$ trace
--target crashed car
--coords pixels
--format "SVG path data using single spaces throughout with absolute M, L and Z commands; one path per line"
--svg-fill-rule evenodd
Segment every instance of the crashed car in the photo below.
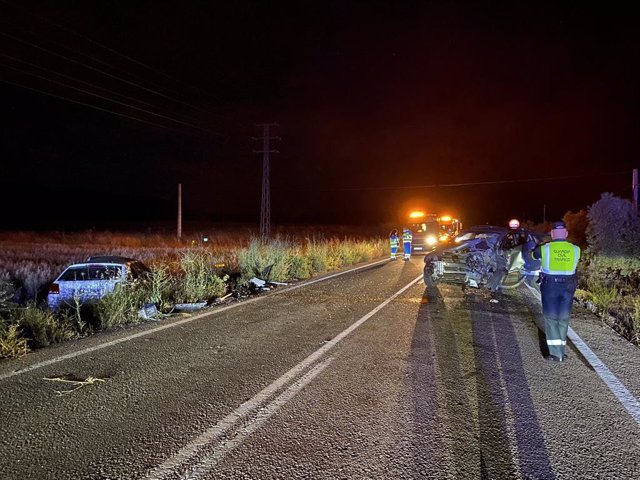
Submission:
M 523 228 L 511 229 L 495 226 L 483 225 L 469 228 L 460 233 L 451 244 L 441 245 L 424 257 L 424 280 L 427 287 L 432 287 L 441 282 L 476 288 L 487 288 L 493 292 L 505 288 L 513 288 L 521 284 L 528 274 L 536 273 L 540 268 L 540 261 L 532 259 L 530 255 L 531 248 L 537 244 L 543 243 L 544 239 L 542 235 Z
M 88 258 L 85 262 L 70 265 L 58 276 L 50 286 L 47 298 L 49 308 L 55 310 L 66 304 L 73 304 L 76 300 L 82 303 L 99 299 L 114 291 L 117 284 L 126 281 L 130 281 L 147 276 L 151 271 L 142 262 L 129 258 L 114 256 L 96 256 Z

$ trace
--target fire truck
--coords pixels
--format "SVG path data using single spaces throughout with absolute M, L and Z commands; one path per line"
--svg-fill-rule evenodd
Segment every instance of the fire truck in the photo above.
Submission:
M 440 215 L 417 210 L 409 212 L 408 219 L 408 227 L 413 231 L 412 251 L 417 253 L 430 251 L 440 244 L 449 242 L 460 233 L 462 226 L 460 220 L 450 215 Z

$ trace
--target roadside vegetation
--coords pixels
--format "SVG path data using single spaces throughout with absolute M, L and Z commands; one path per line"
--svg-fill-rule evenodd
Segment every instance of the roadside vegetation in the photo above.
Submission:
M 599 315 L 603 323 L 610 326 L 623 336 L 637 345 L 640 345 L 640 217 L 629 200 L 620 198 L 609 193 L 604 193 L 601 198 L 587 209 L 576 213 L 568 212 L 564 218 L 570 233 L 570 240 L 582 247 L 583 255 L 578 269 L 580 288 L 576 294 L 576 298 Z
M 74 242 L 73 235 L 58 235 L 59 243 L 47 242 L 42 234 L 33 242 L 27 234 L 0 234 L 0 359 L 18 357 L 34 349 L 112 328 L 139 323 L 146 320 L 139 312 L 146 305 L 154 305 L 160 318 L 171 313 L 176 304 L 202 302 L 212 303 L 225 295 L 243 296 L 249 293 L 249 281 L 253 276 L 279 282 L 303 280 L 317 274 L 381 257 L 386 254 L 386 240 L 377 238 L 304 236 L 299 235 L 279 236 L 265 243 L 247 234 L 229 237 L 225 234 L 210 236 L 206 246 L 198 242 L 177 243 L 173 239 L 154 236 L 146 243 L 143 236 L 124 235 L 119 243 L 117 234 L 80 233 Z M 118 285 L 113 293 L 96 302 L 85 304 L 75 303 L 52 313 L 46 306 L 47 287 L 67 265 L 85 260 L 89 255 L 124 255 L 141 260 L 151 268 L 151 273 L 147 278 Z

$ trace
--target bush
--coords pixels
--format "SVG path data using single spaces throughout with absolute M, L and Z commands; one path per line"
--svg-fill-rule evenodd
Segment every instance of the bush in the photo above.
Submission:
M 171 275 L 169 269 L 166 265 L 158 265 L 151 268 L 151 273 L 148 279 L 147 290 L 148 288 L 148 295 L 147 302 L 156 304 L 156 305 L 159 310 L 164 310 L 169 308 L 171 303 L 171 298 L 175 289 L 176 289 L 175 280 Z
M 5 279 L 0 278 L 0 313 L 6 311 L 10 308 L 14 306 L 11 301 L 15 294 L 15 288 L 12 283 Z
M 609 310 L 614 303 L 618 298 L 618 289 L 615 287 L 610 287 L 599 281 L 594 279 L 589 279 L 588 284 L 588 288 L 591 295 L 591 300 L 596 307 L 600 310 L 603 321 L 609 313 Z
M 138 312 L 143 305 L 148 302 L 150 296 L 148 287 L 142 280 L 128 283 L 122 282 L 117 284 L 113 292 L 96 302 L 92 310 L 97 320 L 97 328 L 101 330 L 121 325 L 138 323 L 143 320 L 139 317 Z
M 328 270 L 328 247 L 326 243 L 319 243 L 314 240 L 307 239 L 306 253 L 310 261 L 312 272 L 322 273 Z
M 640 344 L 640 297 L 634 296 L 632 299 L 632 305 L 633 309 L 631 327 L 632 325 L 632 341 L 637 344 Z
M 567 226 L 569 234 L 568 240 L 584 249 L 587 247 L 586 232 L 589 222 L 586 210 L 583 209 L 575 213 L 569 211 L 563 216 L 563 220 Z
M 15 358 L 24 355 L 29 351 L 27 339 L 22 336 L 20 328 L 17 324 L 12 324 L 7 326 L 0 322 L 0 359 L 9 358 Z
M 280 281 L 290 280 L 289 273 L 295 248 L 292 243 L 279 239 L 273 240 L 267 243 L 262 242 L 258 239 L 252 239 L 248 247 L 242 250 L 238 254 L 238 260 L 240 265 L 242 278 L 245 280 L 255 276 L 262 277 L 264 269 L 269 266 L 272 266 L 269 276 L 269 280 Z
M 310 258 L 306 257 L 300 253 L 295 253 L 291 258 L 290 267 L 288 275 L 290 279 L 306 279 L 312 277 L 312 262 Z
M 607 256 L 624 255 L 640 255 L 640 218 L 634 210 L 632 203 L 608 193 L 604 193 L 599 200 L 589 207 L 587 216 L 589 222 L 586 232 L 587 240 L 590 250 L 594 253 Z
M 182 272 L 182 276 L 180 285 L 175 293 L 177 302 L 188 302 L 205 301 L 215 297 L 222 296 L 226 290 L 226 283 L 227 277 L 221 278 L 215 273 L 215 260 L 212 254 L 205 250 L 198 250 L 182 253 L 180 260 L 180 265 Z
M 14 319 L 21 329 L 24 337 L 28 339 L 28 343 L 31 348 L 40 348 L 55 343 L 59 343 L 73 338 L 76 334 L 66 317 L 56 318 L 52 312 L 38 308 L 35 304 L 31 303 L 24 308 L 16 309 Z
M 614 287 L 618 289 L 621 294 L 632 294 L 637 292 L 640 288 L 640 258 L 624 256 L 614 256 L 610 257 L 598 255 L 590 255 L 588 263 L 582 270 L 582 274 L 586 274 L 587 281 L 595 281 L 609 287 Z

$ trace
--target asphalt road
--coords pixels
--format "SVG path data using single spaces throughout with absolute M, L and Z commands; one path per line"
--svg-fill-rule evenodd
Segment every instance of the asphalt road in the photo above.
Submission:
M 33 353 L 22 359 L 0 363 L 0 479 L 108 479 L 131 478 L 303 479 L 526 478 L 640 479 L 640 427 L 581 355 L 573 349 L 567 363 L 557 364 L 542 359 L 539 305 L 526 289 L 511 290 L 493 299 L 485 292 L 443 286 L 427 295 L 422 281 L 409 285 L 421 274 L 422 257 L 408 262 L 389 262 L 253 301 L 187 321 L 171 320 L 108 333 Z M 576 311 L 573 327 L 637 398 L 640 393 L 640 353 L 584 312 Z M 63 396 L 55 392 L 76 386 L 44 378 L 102 379 Z M 96 347 L 91 352 L 58 361 L 61 356 Z M 160 331 L 157 326 L 176 324 Z

